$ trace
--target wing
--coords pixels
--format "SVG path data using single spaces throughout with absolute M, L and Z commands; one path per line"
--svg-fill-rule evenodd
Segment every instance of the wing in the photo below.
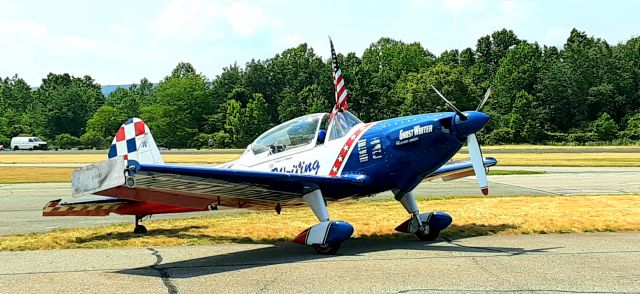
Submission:
M 473 166 L 470 158 L 465 158 L 467 159 L 463 159 L 449 162 L 438 169 L 425 178 L 425 180 L 431 180 L 441 178 L 445 181 L 449 181 L 468 176 L 474 175 Z M 488 158 L 484 158 L 484 163 L 485 167 L 495 166 L 497 163 L 497 159 L 490 157 L 486 157 Z
M 103 168 L 85 168 L 85 173 L 74 173 L 74 196 L 83 195 L 90 193 L 137 201 L 153 202 L 199 209 L 215 206 L 258 209 L 273 209 L 275 202 L 287 203 L 293 200 L 302 201 L 302 196 L 314 190 L 321 189 L 328 199 L 337 199 L 357 195 L 370 180 L 366 175 L 356 174 L 339 177 L 262 172 L 209 167 L 196 167 L 169 165 L 139 164 L 129 160 L 129 176 L 124 176 L 122 170 L 116 171 L 122 165 L 113 165 Z M 105 174 L 110 175 L 108 180 L 118 184 L 106 184 L 100 177 Z M 75 184 L 83 188 L 75 190 Z M 103 173 L 108 167 L 109 173 Z M 104 162 L 105 166 L 110 164 Z

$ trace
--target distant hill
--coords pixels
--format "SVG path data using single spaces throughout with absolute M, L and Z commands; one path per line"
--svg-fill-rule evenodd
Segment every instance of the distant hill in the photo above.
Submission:
M 101 90 L 103 94 L 105 97 L 109 95 L 112 92 L 119 88 L 128 88 L 133 84 L 126 84 L 124 85 L 106 85 L 102 86 Z

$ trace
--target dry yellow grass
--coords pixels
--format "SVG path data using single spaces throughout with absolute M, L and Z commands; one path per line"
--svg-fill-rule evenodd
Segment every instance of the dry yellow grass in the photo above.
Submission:
M 25 164 L 48 163 L 72 163 L 70 164 L 95 163 L 107 159 L 106 153 L 104 154 L 53 154 L 48 153 L 44 154 L 0 154 L 0 164 Z M 234 160 L 238 158 L 240 154 L 214 154 L 199 153 L 195 154 L 166 154 L 162 156 L 167 163 L 190 163 L 209 164 L 222 163 Z
M 11 167 L 10 171 L 0 172 L 0 184 L 27 183 L 42 183 L 65 182 L 70 182 L 73 168 L 61 167 Z
M 492 154 L 490 150 L 485 150 L 485 156 L 491 156 L 497 158 L 500 166 L 585 166 L 640 167 L 640 153 L 616 153 L 612 152 L 594 153 L 498 153 Z M 106 159 L 106 156 L 101 154 L 0 154 L 0 163 L 5 164 L 28 163 L 94 163 Z M 163 156 L 167 163 L 182 163 L 209 164 L 222 163 L 237 159 L 240 154 L 167 154 Z M 468 154 L 458 154 L 454 158 L 461 158 L 468 157 Z
M 582 150 L 587 151 L 597 149 L 609 149 L 626 150 L 630 150 L 639 149 L 640 146 L 632 146 L 634 145 L 626 146 L 566 146 L 544 145 L 530 145 L 523 144 L 519 145 L 503 145 L 483 146 L 482 149 L 485 150 L 536 150 L 563 149 L 570 150 L 568 149 L 578 150 Z M 465 147 L 462 148 L 466 149 Z
M 640 167 L 640 153 L 497 153 L 493 154 L 485 149 L 484 156 L 495 157 L 498 161 L 498 165 L 503 166 L 556 166 L 579 167 L 599 166 L 618 167 Z M 469 157 L 469 154 L 458 154 L 453 158 L 464 158 Z
M 517 234 L 616 231 L 640 231 L 640 196 L 625 196 L 524 197 L 507 197 L 459 198 L 428 200 L 420 200 L 419 204 L 424 209 L 449 212 L 453 217 L 454 224 L 441 234 L 452 238 L 494 234 Z M 0 250 L 24 250 L 47 249 L 132 247 L 206 244 L 226 242 L 251 242 L 266 243 L 290 240 L 301 231 L 317 222 L 308 207 L 286 209 L 279 216 L 272 212 L 248 213 L 219 216 L 206 216 L 186 219 L 151 221 L 144 223 L 150 231 L 145 237 L 132 234 L 132 225 L 114 225 L 103 227 L 57 230 L 52 232 L 0 237 Z M 355 237 L 366 238 L 414 238 L 406 234 L 396 234 L 393 229 L 408 217 L 400 204 L 392 200 L 335 202 L 328 204 L 332 218 L 349 221 L 356 228 Z

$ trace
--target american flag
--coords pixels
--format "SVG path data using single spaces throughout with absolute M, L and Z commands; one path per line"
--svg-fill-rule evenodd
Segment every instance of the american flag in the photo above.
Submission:
M 348 96 L 348 92 L 340 69 L 334 47 L 330 37 L 330 41 L 333 70 L 333 77 L 335 89 L 335 93 L 336 103 L 331 113 L 331 118 L 340 110 L 347 110 L 348 106 L 347 105 Z

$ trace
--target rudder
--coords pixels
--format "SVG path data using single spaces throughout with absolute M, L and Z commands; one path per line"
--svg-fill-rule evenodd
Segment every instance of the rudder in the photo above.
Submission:
M 108 153 L 108 158 L 112 158 L 118 156 L 124 156 L 124 160 L 135 160 L 140 163 L 149 164 L 164 164 L 158 148 L 148 126 L 139 118 L 130 118 L 121 125 L 114 138 Z

